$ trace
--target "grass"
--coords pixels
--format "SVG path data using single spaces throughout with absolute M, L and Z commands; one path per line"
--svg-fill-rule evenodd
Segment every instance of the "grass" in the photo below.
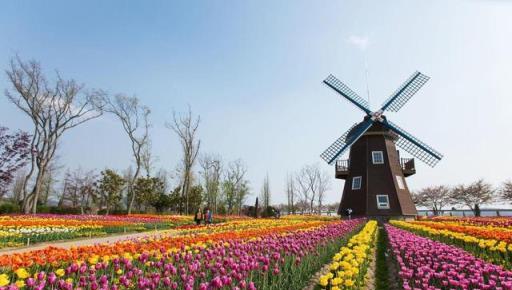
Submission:
M 386 290 L 390 289 L 389 280 L 389 271 L 388 258 L 386 257 L 386 253 L 388 245 L 388 241 L 387 234 L 383 226 L 381 225 L 378 230 L 377 238 L 376 259 L 375 285 L 375 290 Z

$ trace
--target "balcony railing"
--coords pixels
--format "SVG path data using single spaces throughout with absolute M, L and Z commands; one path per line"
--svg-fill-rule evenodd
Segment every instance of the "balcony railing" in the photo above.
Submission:
M 348 177 L 349 169 L 349 160 L 338 160 L 336 161 L 335 170 L 335 174 L 336 178 L 341 179 L 345 179 Z
M 349 160 L 336 160 L 336 170 L 339 171 L 348 171 L 349 167 Z
M 415 167 L 414 158 L 401 158 L 400 160 L 400 164 L 405 177 L 412 175 L 416 173 Z
M 349 160 L 337 160 L 335 164 L 335 174 L 336 178 L 340 179 L 344 179 L 348 178 L 350 166 L 350 164 Z M 413 175 L 416 173 L 415 166 L 415 162 L 414 158 L 400 158 L 399 163 L 405 177 L 407 177 Z

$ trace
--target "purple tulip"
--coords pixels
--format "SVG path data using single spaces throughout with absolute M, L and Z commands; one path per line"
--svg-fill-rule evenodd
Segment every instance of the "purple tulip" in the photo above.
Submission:
M 497 289 L 512 290 L 512 272 L 503 269 L 503 267 L 488 263 L 475 257 L 462 249 L 415 235 L 407 231 L 389 225 L 385 225 L 393 253 L 399 266 L 399 275 L 402 280 L 404 289 L 438 289 L 440 284 L 444 288 L 471 289 Z

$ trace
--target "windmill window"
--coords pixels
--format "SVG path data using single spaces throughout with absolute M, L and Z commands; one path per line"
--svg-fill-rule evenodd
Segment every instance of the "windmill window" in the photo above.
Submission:
M 355 176 L 357 177 L 353 177 L 352 182 L 352 190 L 357 190 L 361 189 L 362 177 L 360 176 Z
M 404 182 L 402 177 L 398 175 L 396 175 L 396 178 L 399 189 L 403 189 L 401 190 L 405 189 L 405 187 Z
M 389 209 L 390 207 L 389 203 L 389 199 L 388 195 L 378 195 L 376 196 L 377 202 L 377 208 L 380 209 Z
M 373 164 L 382 164 L 384 163 L 383 152 L 381 151 L 372 151 L 372 158 Z

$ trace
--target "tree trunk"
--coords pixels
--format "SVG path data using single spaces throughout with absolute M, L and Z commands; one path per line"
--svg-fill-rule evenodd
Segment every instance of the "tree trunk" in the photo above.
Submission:
M 39 192 L 40 194 L 42 179 L 43 181 L 44 172 L 39 169 L 34 186 L 31 193 L 27 196 L 24 202 L 23 209 L 24 213 L 27 214 L 31 213 L 36 215 L 37 211 L 37 203 L 39 196 Z
M 35 170 L 36 164 L 36 155 L 35 150 L 36 146 L 38 143 L 38 139 L 39 135 L 37 130 L 34 130 L 34 132 L 31 144 L 31 163 L 30 170 L 26 176 L 23 182 L 23 186 L 22 190 L 23 196 L 22 209 L 24 213 L 28 213 L 30 208 L 29 201 L 29 195 L 27 195 L 27 187 L 28 183 L 32 176 Z
M 133 206 L 135 199 L 135 192 L 133 191 L 133 187 L 139 175 L 141 166 L 140 161 L 136 161 L 137 165 L 136 170 L 130 185 L 129 186 L 129 190 L 131 197 L 130 195 L 130 200 L 127 211 L 128 214 L 131 214 Z
M 475 217 L 480 217 L 481 213 L 480 208 L 478 204 L 475 204 L 474 209 L 474 213 Z

